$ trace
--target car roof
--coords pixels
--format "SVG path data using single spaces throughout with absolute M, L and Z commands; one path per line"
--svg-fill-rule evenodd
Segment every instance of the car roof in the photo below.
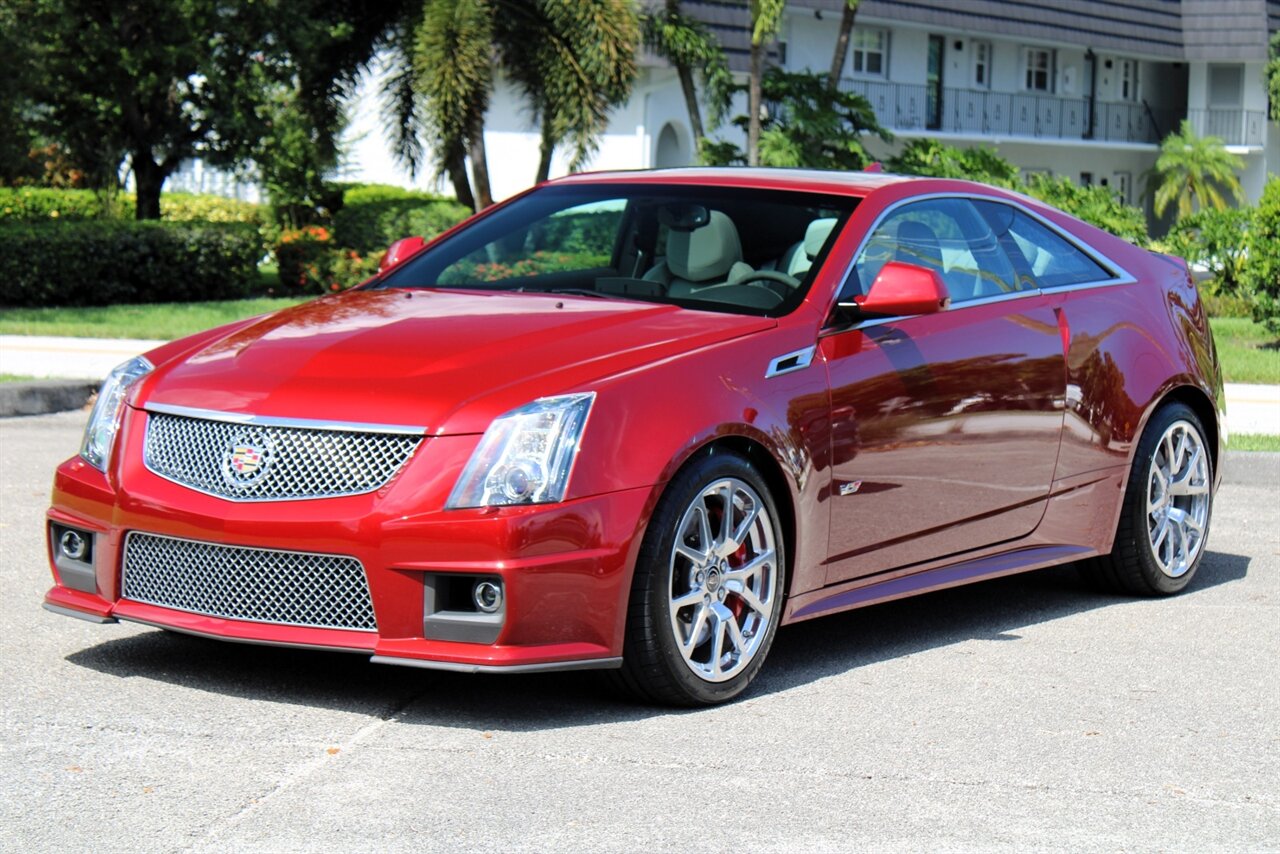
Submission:
M 649 184 L 689 184 L 732 187 L 751 187 L 856 196 L 865 196 L 876 190 L 890 185 L 908 182 L 925 182 L 929 179 L 875 172 L 841 171 L 792 168 L 731 167 L 688 167 L 646 170 L 588 172 L 571 175 L 548 182 L 555 185 L 612 183 Z

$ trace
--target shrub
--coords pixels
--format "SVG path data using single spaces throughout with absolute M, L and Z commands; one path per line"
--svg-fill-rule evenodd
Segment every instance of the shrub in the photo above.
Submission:
M 363 281 L 375 273 L 382 253 L 361 253 L 356 250 L 337 246 L 330 231 L 322 226 L 313 225 L 297 229 L 283 230 L 276 252 L 281 285 L 285 293 L 323 293 L 345 289 Z
M 962 148 L 947 145 L 935 139 L 920 138 L 908 141 L 900 154 L 887 160 L 884 165 L 888 171 L 900 174 L 972 180 L 1007 188 L 1019 187 L 1018 169 L 1013 163 L 999 156 L 995 149 L 986 147 Z
M 0 224 L 76 221 L 118 218 L 126 216 L 131 207 L 121 196 L 110 200 L 89 190 L 73 189 L 25 188 L 0 188 Z
M 1213 277 L 1212 291 L 1216 294 L 1229 295 L 1237 294 L 1240 290 L 1248 256 L 1245 248 L 1253 217 L 1253 210 L 1229 208 L 1224 210 L 1205 209 L 1178 221 L 1166 236 L 1164 243 L 1169 253 L 1186 259 L 1188 263 L 1205 267 Z
M 243 224 L 180 224 L 124 221 L 0 224 L 0 306 L 66 306 L 150 302 L 170 302 L 240 298 L 250 294 L 258 283 L 257 267 L 264 250 L 257 228 Z
M 1145 217 L 1141 210 L 1123 203 L 1106 188 L 1099 186 L 1079 186 L 1067 177 L 1056 177 L 1040 174 L 1032 174 L 1027 181 L 1026 190 L 1028 194 L 1073 216 L 1140 246 L 1146 246 L 1150 241 Z
M 1252 227 L 1247 242 L 1247 262 L 1243 278 L 1244 288 L 1252 302 L 1254 319 L 1273 333 L 1280 334 L 1280 175 L 1269 178 L 1254 214 Z
M 265 212 L 263 206 L 250 202 L 210 194 L 166 193 L 161 197 L 161 216 L 164 221 L 179 222 L 206 222 L 264 224 Z M 132 207 L 132 197 L 128 202 Z
M 334 238 L 337 245 L 365 254 L 380 253 L 396 240 L 415 235 L 429 240 L 466 218 L 471 212 L 465 207 L 451 200 L 444 200 L 422 195 L 393 198 L 376 198 L 385 188 L 366 188 L 348 191 L 343 206 L 334 216 Z M 368 202 L 360 200 L 372 197 Z

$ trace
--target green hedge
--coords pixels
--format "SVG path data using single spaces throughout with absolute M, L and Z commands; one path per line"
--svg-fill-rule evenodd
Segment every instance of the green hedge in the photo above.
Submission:
M 89 190 L 38 188 L 0 188 L 0 223 L 76 221 L 108 219 L 133 219 L 135 201 L 134 194 L 120 194 L 108 201 Z M 174 222 L 237 222 L 261 225 L 265 219 L 265 207 L 253 203 L 209 194 L 175 193 L 163 193 L 161 200 L 162 220 Z
M 269 214 L 265 207 L 254 203 L 210 194 L 164 193 L 161 198 L 161 216 L 163 221 L 178 222 L 206 222 L 263 224 Z M 134 203 L 133 196 L 126 196 L 131 211 Z
M 471 211 L 456 202 L 401 190 L 402 196 L 394 194 L 397 189 L 374 186 L 348 190 L 342 207 L 333 217 L 334 243 L 342 247 L 353 249 L 362 254 L 381 253 L 392 243 L 404 237 L 417 236 L 431 239 L 469 216 Z
M 123 216 L 131 209 L 122 198 L 117 197 L 112 201 L 107 201 L 89 190 L 24 188 L 0 188 L 0 224 L 77 221 L 119 218 Z
M 1245 292 L 1252 303 L 1254 320 L 1263 325 L 1274 334 L 1280 334 L 1280 176 L 1270 175 L 1253 216 L 1253 220 L 1247 243 L 1247 264 L 1242 277 Z
M 251 293 L 259 283 L 258 264 L 265 252 L 258 228 L 245 224 L 174 223 L 104 221 L 0 225 L 0 306 L 66 306 L 148 302 L 169 302 L 241 298 Z

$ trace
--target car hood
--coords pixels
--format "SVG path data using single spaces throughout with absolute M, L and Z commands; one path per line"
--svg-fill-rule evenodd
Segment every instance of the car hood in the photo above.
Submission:
M 349 291 L 265 316 L 161 364 L 139 388 L 135 406 L 157 404 L 263 416 L 426 427 L 430 435 L 483 432 L 494 417 L 538 397 L 577 389 L 605 377 L 775 325 L 767 318 L 689 310 L 670 305 L 533 293 L 390 289 Z

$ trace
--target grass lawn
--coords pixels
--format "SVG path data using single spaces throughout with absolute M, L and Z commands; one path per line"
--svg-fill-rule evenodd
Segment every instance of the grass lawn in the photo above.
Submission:
M 1229 436 L 1228 448 L 1233 451 L 1257 451 L 1280 452 L 1280 435 L 1254 434 L 1233 434 Z
M 1264 327 L 1247 318 L 1222 317 L 1210 319 L 1220 358 L 1223 364 L 1226 382 L 1280 384 L 1280 340 L 1266 331 Z
M 27 376 L 4 373 L 0 373 L 0 383 L 19 382 L 26 382 L 34 379 L 33 377 Z
M 160 304 L 119 305 L 100 307 L 63 308 L 17 308 L 0 310 L 0 334 L 111 338 L 174 339 L 237 320 L 273 311 L 304 301 L 304 298 L 259 298 L 241 300 Z

